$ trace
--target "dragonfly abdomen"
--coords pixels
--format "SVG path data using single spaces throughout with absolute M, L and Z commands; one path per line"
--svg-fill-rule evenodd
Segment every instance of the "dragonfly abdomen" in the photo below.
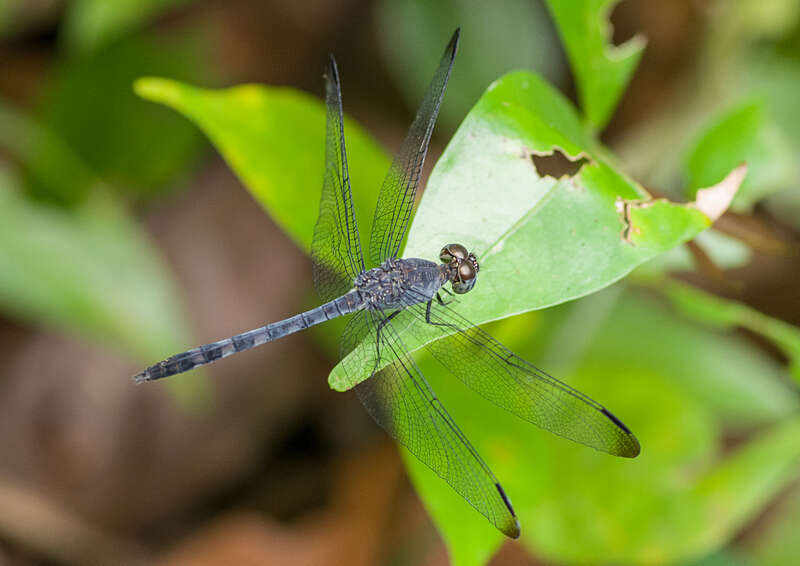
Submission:
M 145 369 L 133 377 L 136 382 L 150 381 L 179 374 L 226 357 L 232 354 L 247 350 L 279 339 L 318 324 L 363 308 L 361 296 L 358 291 L 351 291 L 341 297 L 298 315 L 222 340 L 204 345 L 172 356 Z

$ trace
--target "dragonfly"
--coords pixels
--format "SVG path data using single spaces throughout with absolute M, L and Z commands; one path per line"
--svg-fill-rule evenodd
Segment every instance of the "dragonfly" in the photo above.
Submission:
M 326 136 L 324 181 L 311 247 L 314 286 L 325 304 L 272 324 L 171 356 L 135 375 L 136 382 L 150 381 L 181 373 L 272 341 L 337 317 L 350 316 L 339 343 L 342 367 L 362 404 L 380 426 L 439 476 L 505 535 L 517 539 L 521 528 L 511 502 L 495 475 L 444 407 L 404 343 L 406 338 L 415 340 L 468 387 L 496 405 L 545 430 L 612 455 L 631 458 L 640 454 L 640 444 L 632 432 L 606 408 L 521 358 L 451 307 L 452 302 L 475 287 L 480 267 L 477 257 L 460 243 L 447 243 L 440 249 L 438 261 L 398 257 L 411 219 L 426 155 L 458 47 L 461 30 L 456 30 L 447 46 L 406 137 L 392 163 L 379 191 L 367 252 L 372 268 L 367 267 L 355 215 L 346 153 L 340 79 L 333 54 L 325 72 Z

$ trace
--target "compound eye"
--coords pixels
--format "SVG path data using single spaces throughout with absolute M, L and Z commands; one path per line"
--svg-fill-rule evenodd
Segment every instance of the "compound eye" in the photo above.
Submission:
M 468 253 L 465 247 L 459 244 L 448 244 L 441 249 L 440 256 L 440 260 L 444 263 L 450 263 L 454 259 L 462 260 L 467 259 Z
M 476 277 L 465 281 L 455 280 L 452 283 L 452 288 L 454 292 L 458 294 L 462 294 L 466 293 L 471 290 L 474 286 L 476 281 Z
M 474 265 L 469 262 L 463 262 L 458 267 L 457 274 L 452 283 L 453 291 L 458 294 L 463 294 L 471 290 L 475 286 L 477 272 Z
M 476 276 L 476 272 L 475 268 L 473 264 L 469 262 L 464 262 L 459 265 L 458 270 L 458 276 L 460 280 L 464 281 L 468 281 L 473 280 Z
M 459 244 L 450 244 L 448 247 L 451 254 L 455 257 L 460 260 L 464 260 L 468 257 L 468 253 L 465 247 Z

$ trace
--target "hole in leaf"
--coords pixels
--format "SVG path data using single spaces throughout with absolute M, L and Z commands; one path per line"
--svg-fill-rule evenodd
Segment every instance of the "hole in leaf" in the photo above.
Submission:
M 534 153 L 529 153 L 534 166 L 541 177 L 548 176 L 557 179 L 564 177 L 574 177 L 589 160 L 582 156 L 573 159 L 566 155 L 558 148 L 554 148 L 552 153 L 547 155 L 538 155 Z
M 633 5 L 629 2 L 617 2 L 606 8 L 606 15 L 604 23 L 607 26 L 608 40 L 613 46 L 618 47 L 624 44 L 633 38 L 642 26 L 639 20 L 641 17 L 641 7 Z

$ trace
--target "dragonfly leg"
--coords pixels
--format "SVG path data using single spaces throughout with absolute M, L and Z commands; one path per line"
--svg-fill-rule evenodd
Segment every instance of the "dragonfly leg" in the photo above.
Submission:
M 433 301 L 429 300 L 426 304 L 426 308 L 425 317 L 426 323 L 436 326 L 452 326 L 451 324 L 445 323 L 441 323 L 433 322 L 431 318 L 431 310 Z M 437 293 L 437 302 L 442 305 L 449 304 L 452 300 L 445 303 Z
M 454 302 L 455 300 L 456 299 L 451 299 L 446 301 L 442 299 L 441 295 L 437 291 L 436 298 L 437 301 L 440 305 L 444 306 L 448 305 Z M 451 294 L 449 291 L 442 289 L 449 294 Z

